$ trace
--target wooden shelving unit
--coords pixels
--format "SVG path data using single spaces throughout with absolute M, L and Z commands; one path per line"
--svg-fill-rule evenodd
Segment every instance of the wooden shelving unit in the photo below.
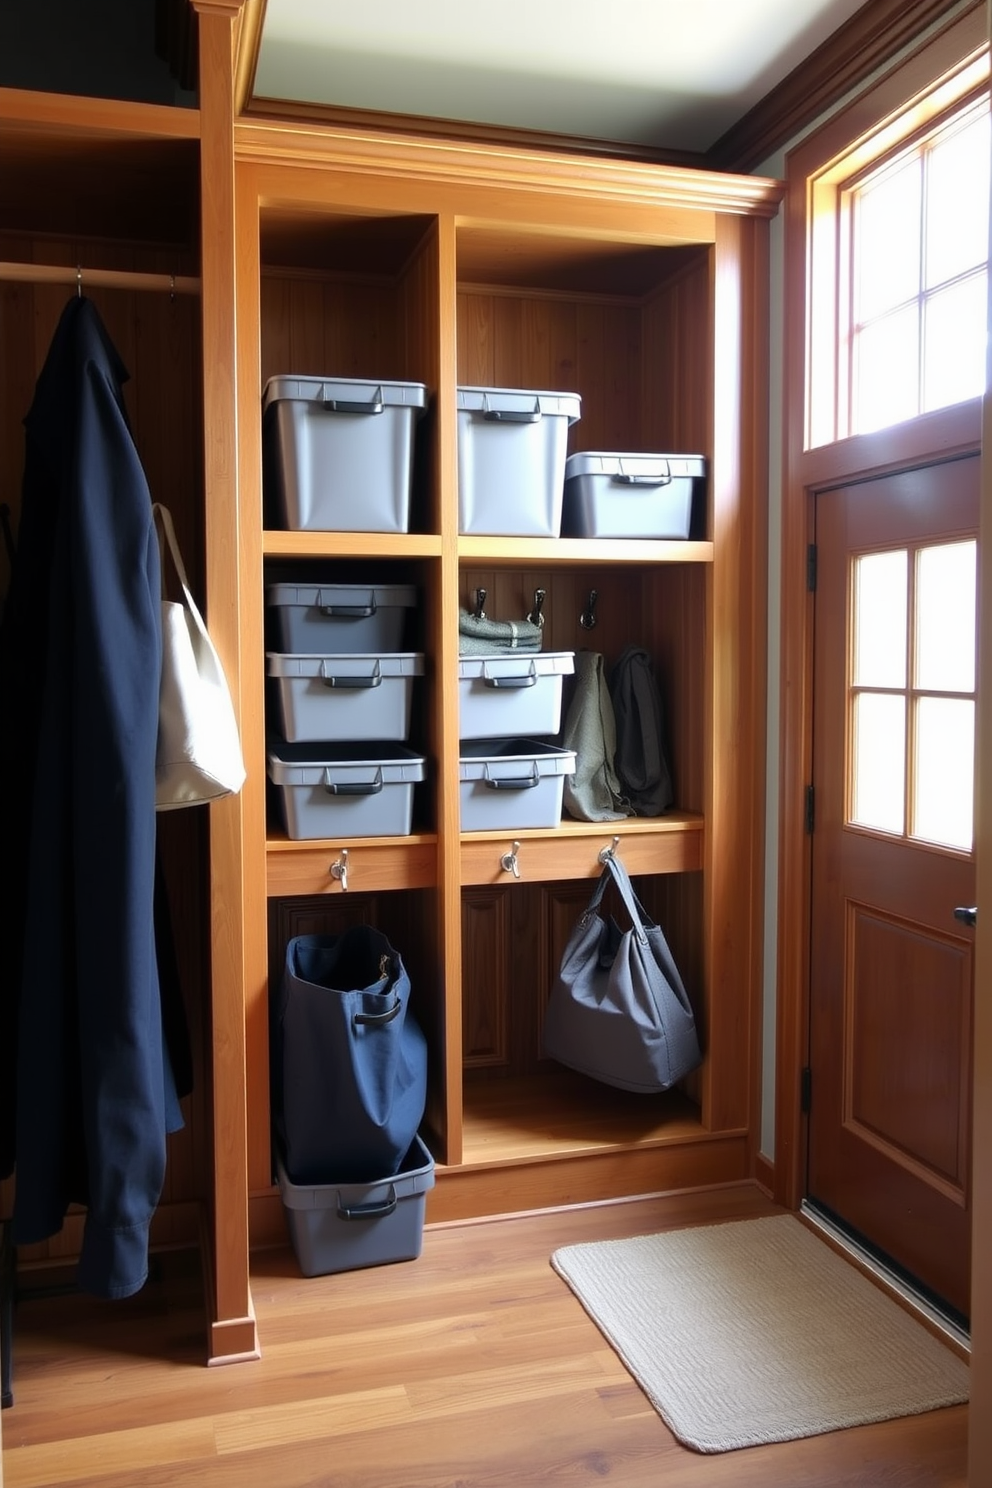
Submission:
M 151 485 L 173 509 L 239 708 L 249 778 L 241 795 L 210 806 L 174 850 L 190 922 L 187 957 L 197 969 L 200 1090 L 188 1134 L 175 1141 L 157 1235 L 174 1243 L 193 1236 L 204 1214 L 211 1279 L 208 1356 L 217 1363 L 257 1351 L 249 1282 L 249 1247 L 285 1236 L 269 1155 L 268 996 L 289 935 L 371 917 L 404 949 L 431 1055 L 425 1133 L 438 1167 L 427 1220 L 718 1182 L 747 1175 L 754 1157 L 763 855 L 767 220 L 778 210 L 779 185 L 751 178 L 237 116 L 234 91 L 240 0 L 212 0 L 199 9 L 201 109 L 188 111 L 0 91 L 0 259 L 192 276 L 202 288 L 177 318 L 170 297 L 114 288 L 98 291 L 133 366 Z M 645 1102 L 582 1081 L 540 1059 L 540 1014 L 566 934 L 588 896 L 613 828 L 567 821 L 549 831 L 520 831 L 520 880 L 499 869 L 502 833 L 461 833 L 458 794 L 457 610 L 482 586 L 493 614 L 513 614 L 545 588 L 548 650 L 591 645 L 611 660 L 634 639 L 653 652 L 665 689 L 678 809 L 660 820 L 620 822 L 617 848 L 668 934 L 696 1007 L 706 1059 L 685 1089 Z M 430 661 L 415 703 L 415 739 L 430 764 L 410 838 L 289 843 L 266 804 L 263 589 L 268 573 L 316 563 L 342 574 L 370 568 L 418 587 L 418 646 Z M 456 388 L 459 384 L 561 389 L 583 398 L 569 448 L 701 452 L 709 462 L 705 536 L 692 543 L 495 538 L 458 533 Z M 423 381 L 430 390 L 423 468 L 408 534 L 283 532 L 270 521 L 263 502 L 261 392 L 269 375 L 381 376 Z M 41 284 L 0 289 L 33 359 L 66 289 Z M 29 361 L 2 384 L 5 428 L 22 418 L 34 375 Z M 349 850 L 349 892 L 328 871 L 343 846 Z M 595 632 L 578 620 L 591 588 L 599 594 Z M 5 454 L 4 499 L 18 478 Z M 79 1227 L 69 1223 L 61 1244 L 70 1253 Z M 201 875 L 182 871 L 191 852 Z

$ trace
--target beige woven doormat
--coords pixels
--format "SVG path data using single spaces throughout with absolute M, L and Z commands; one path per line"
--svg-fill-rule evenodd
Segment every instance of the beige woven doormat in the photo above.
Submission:
M 791 1214 L 563 1247 L 550 1260 L 622 1359 L 678 1440 L 699 1451 L 711 1453 L 801 1437 L 912 1414 L 968 1400 L 969 1367 L 919 1322 Z

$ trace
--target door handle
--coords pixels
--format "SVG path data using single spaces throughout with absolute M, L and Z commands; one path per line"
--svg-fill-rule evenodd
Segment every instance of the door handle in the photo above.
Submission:
M 977 906 L 971 907 L 957 907 L 954 911 L 954 917 L 965 924 L 974 927 L 977 922 Z

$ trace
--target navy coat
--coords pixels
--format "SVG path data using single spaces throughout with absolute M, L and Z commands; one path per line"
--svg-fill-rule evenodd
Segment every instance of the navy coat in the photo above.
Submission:
M 88 1205 L 78 1276 L 81 1287 L 105 1296 L 128 1296 L 142 1286 L 147 1274 L 148 1227 L 164 1180 L 166 1132 L 182 1124 L 164 1045 L 154 926 L 155 846 L 155 759 L 161 662 L 160 561 L 148 487 L 129 430 L 121 388 L 127 374 L 91 301 L 76 296 L 62 313 L 26 422 L 26 459 L 18 549 L 0 642 L 0 841 L 19 881 L 0 909 L 0 1027 L 4 1044 L 0 1077 L 0 1173 L 16 1169 L 14 1243 L 39 1242 L 58 1231 L 71 1201 Z

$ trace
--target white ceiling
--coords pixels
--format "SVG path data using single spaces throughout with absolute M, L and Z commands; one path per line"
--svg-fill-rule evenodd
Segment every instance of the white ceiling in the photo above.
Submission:
M 253 94 L 259 97 L 457 120 L 674 150 L 704 151 L 863 4 L 865 0 L 495 0 L 488 4 L 448 0 L 267 0 Z

